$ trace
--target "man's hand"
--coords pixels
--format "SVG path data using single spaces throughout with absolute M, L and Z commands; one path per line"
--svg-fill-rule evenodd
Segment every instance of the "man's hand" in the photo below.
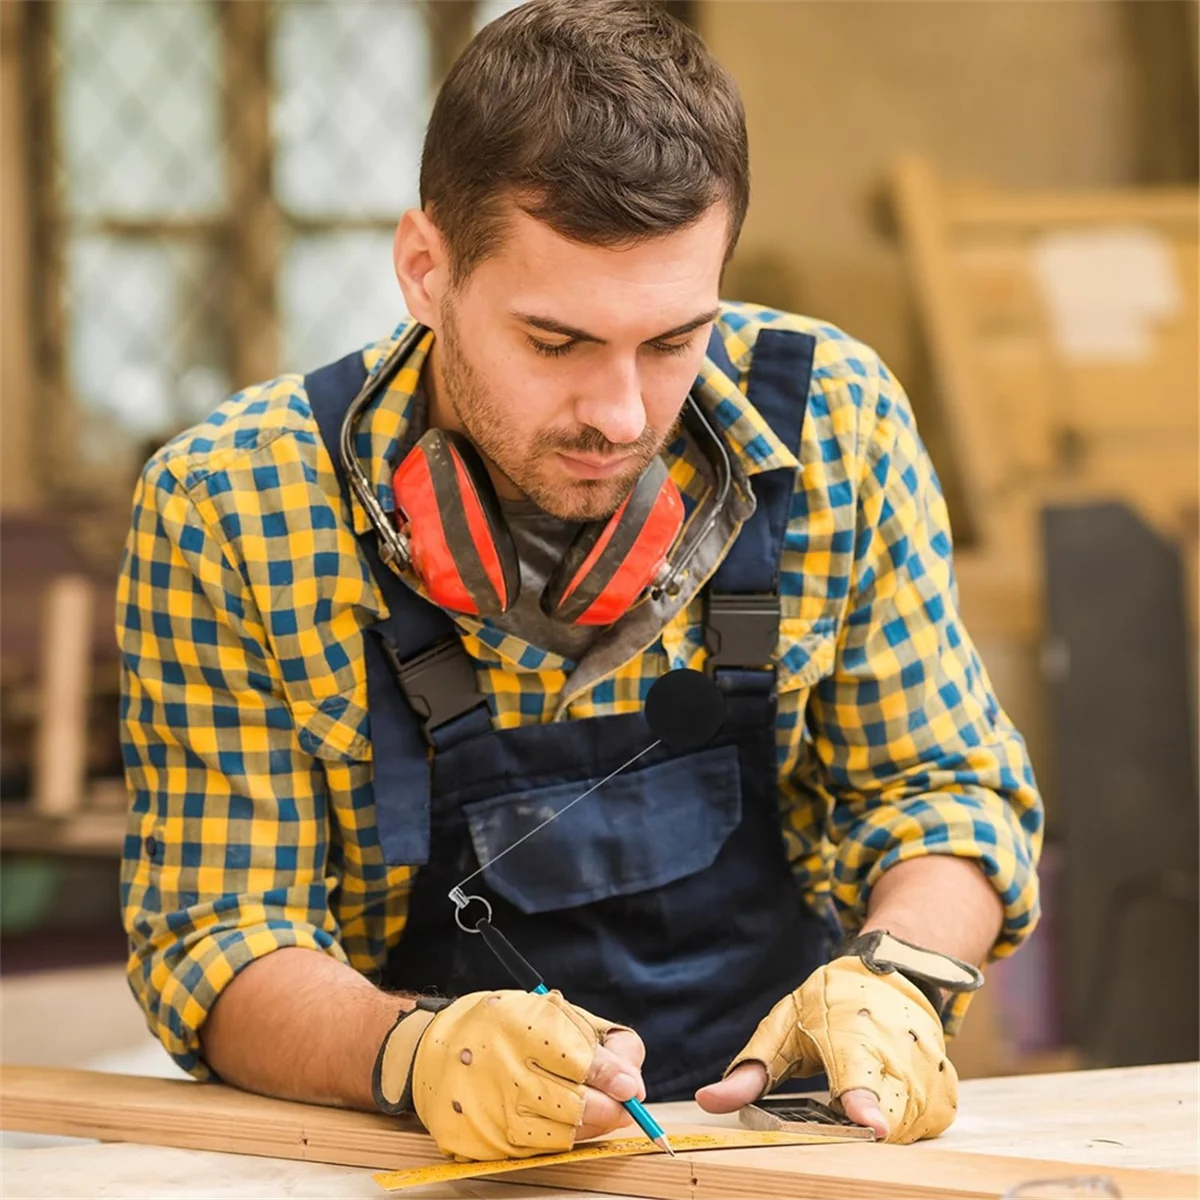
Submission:
M 646 1095 L 640 1072 L 645 1048 L 637 1034 L 567 1003 L 559 993 L 537 994 L 507 991 L 471 993 L 452 1002 L 420 1000 L 416 1012 L 402 1015 L 385 1040 L 376 1063 L 374 1086 L 377 1105 L 385 1112 L 415 1111 L 444 1154 L 462 1160 L 487 1160 L 569 1150 L 576 1141 L 603 1134 L 631 1120 L 620 1102 Z
M 728 1112 L 752 1102 L 788 1077 L 827 1074 L 831 1097 L 854 1123 L 871 1126 L 880 1138 L 905 1143 L 941 1134 L 954 1119 L 957 1101 L 957 1073 L 946 1055 L 941 1021 L 930 1002 L 915 984 L 898 973 L 875 974 L 860 957 L 848 954 L 820 968 L 767 1015 L 720 1083 L 701 1089 L 695 1098 L 709 1112 Z

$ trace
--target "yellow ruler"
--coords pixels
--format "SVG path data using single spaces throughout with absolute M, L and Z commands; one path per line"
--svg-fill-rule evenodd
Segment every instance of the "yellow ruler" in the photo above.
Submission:
M 571 1151 L 522 1159 L 510 1159 L 481 1162 L 445 1163 L 380 1173 L 373 1176 L 375 1182 L 390 1192 L 418 1186 L 604 1158 L 666 1152 L 646 1137 L 598 1140 Z M 808 1144 L 824 1144 L 849 1140 L 833 1129 L 827 1134 L 800 1134 L 780 1132 L 727 1129 L 714 1129 L 713 1133 L 669 1135 L 672 1148 L 678 1153 L 721 1149 Z

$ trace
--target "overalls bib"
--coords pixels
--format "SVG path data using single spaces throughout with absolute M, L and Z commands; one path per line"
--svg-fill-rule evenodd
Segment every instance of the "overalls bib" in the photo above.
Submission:
M 805 905 L 787 860 L 778 805 L 774 652 L 779 625 L 778 568 L 794 487 L 794 472 L 785 468 L 752 476 L 757 506 L 706 587 L 708 667 L 725 695 L 727 719 L 716 739 L 699 750 L 676 754 L 660 746 L 485 871 L 464 890 L 488 898 L 496 925 L 556 990 L 584 1008 L 637 1030 L 648 1048 L 643 1078 L 652 1102 L 690 1098 L 696 1087 L 715 1081 L 772 1006 L 829 958 L 833 931 Z M 373 530 L 359 537 L 390 614 L 364 633 L 377 826 L 387 863 L 417 866 L 406 926 L 383 971 L 386 989 L 455 995 L 513 985 L 479 937 L 458 928 L 450 888 L 653 741 L 642 713 L 492 730 L 488 703 L 476 692 L 473 668 L 448 614 L 421 598 L 379 559 Z M 798 448 L 812 364 L 813 338 L 784 330 L 759 334 L 749 382 L 749 399 L 791 450 Z M 344 413 L 366 378 L 361 355 L 354 354 L 306 377 L 309 401 L 340 478 L 338 435 Z M 731 377 L 735 374 L 715 331 L 708 356 Z

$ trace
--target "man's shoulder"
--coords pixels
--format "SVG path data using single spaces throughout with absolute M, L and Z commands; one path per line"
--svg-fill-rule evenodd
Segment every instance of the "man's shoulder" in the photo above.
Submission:
M 202 421 L 180 432 L 156 452 L 147 465 L 147 471 L 165 470 L 190 486 L 202 484 L 205 479 L 253 458 L 270 460 L 275 455 L 290 457 L 315 466 L 321 441 L 305 386 L 305 375 L 296 371 L 247 387 L 230 396 Z M 390 342 L 391 337 L 350 352 L 363 358 L 368 370 Z
M 804 334 L 814 340 L 811 388 L 827 390 L 840 384 L 861 384 L 887 376 L 887 369 L 874 349 L 832 323 L 813 317 L 741 301 L 722 301 L 716 324 L 732 363 L 743 375 L 751 370 L 755 348 L 760 334 L 767 330 L 779 330 Z
M 304 376 L 297 374 L 288 374 L 245 388 L 226 399 L 204 420 L 182 431 L 160 448 L 151 460 L 151 464 L 171 469 L 172 473 L 196 481 L 240 458 L 258 453 L 281 437 L 310 439 L 315 427 L 304 387 Z

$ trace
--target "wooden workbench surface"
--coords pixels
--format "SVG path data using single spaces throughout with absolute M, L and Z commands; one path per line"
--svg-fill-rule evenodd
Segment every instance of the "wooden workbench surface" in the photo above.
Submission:
M 1111 1166 L 1200 1172 L 1197 1124 L 1200 1117 L 1200 1064 L 1188 1064 L 966 1081 L 961 1086 L 959 1121 L 943 1138 L 908 1148 L 915 1157 L 932 1148 L 1083 1163 L 1090 1170 Z M 60 1197 L 314 1197 L 379 1199 L 385 1195 L 373 1182 L 370 1170 L 129 1144 L 65 1143 L 60 1139 L 52 1146 L 0 1149 L 0 1194 L 7 1198 Z M 511 1184 L 470 1182 L 403 1193 L 417 1200 L 451 1200 L 455 1197 L 509 1200 L 528 1195 L 538 1200 L 593 1195 Z M 660 1105 L 655 1111 L 665 1123 L 733 1123 L 732 1119 L 709 1117 L 690 1104 Z

